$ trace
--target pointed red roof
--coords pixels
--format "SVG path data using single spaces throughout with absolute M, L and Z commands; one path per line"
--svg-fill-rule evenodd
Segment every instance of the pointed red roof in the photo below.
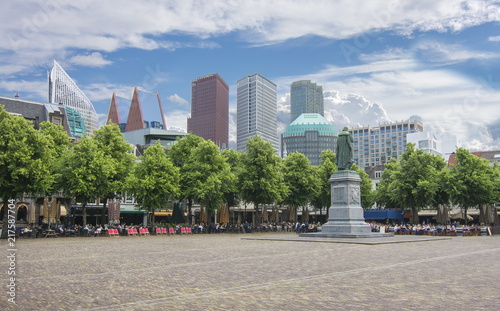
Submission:
M 107 122 L 106 124 L 114 123 L 115 124 L 120 124 L 120 118 L 118 109 L 118 105 L 116 99 L 116 94 L 113 92 L 111 101 L 109 109 L 107 118 Z
M 126 132 L 145 128 L 144 127 L 144 120 L 141 106 L 137 87 L 134 87 L 134 90 L 129 111 L 126 127 L 125 132 L 126 130 Z

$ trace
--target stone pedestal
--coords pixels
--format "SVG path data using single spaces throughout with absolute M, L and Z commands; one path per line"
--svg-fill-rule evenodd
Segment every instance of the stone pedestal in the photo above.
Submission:
M 334 173 L 330 178 L 331 188 L 331 206 L 329 209 L 329 217 L 327 222 L 322 227 L 321 232 L 315 233 L 305 233 L 298 235 L 301 237 L 328 237 L 339 238 L 348 237 L 355 238 L 378 237 L 384 237 L 393 236 L 393 233 L 377 233 L 371 232 L 371 226 L 365 222 L 360 197 L 360 187 L 361 179 L 356 171 L 342 170 Z

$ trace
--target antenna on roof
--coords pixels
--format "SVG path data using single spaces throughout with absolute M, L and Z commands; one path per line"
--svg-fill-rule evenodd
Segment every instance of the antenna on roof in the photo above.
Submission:
M 14 96 L 15 98 L 19 98 L 19 94 L 17 91 Z

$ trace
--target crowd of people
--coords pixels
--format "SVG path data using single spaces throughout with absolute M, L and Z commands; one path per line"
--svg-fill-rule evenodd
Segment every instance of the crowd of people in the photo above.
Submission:
M 130 224 L 104 225 L 71 225 L 35 226 L 29 225 L 23 228 L 18 228 L 18 235 L 22 237 L 31 237 L 36 238 L 46 236 L 47 230 L 51 230 L 58 236 L 64 236 L 69 237 L 73 236 L 90 237 L 95 237 L 107 235 L 108 229 L 118 229 L 119 235 L 127 235 L 127 229 L 133 228 L 136 229 L 148 228 L 149 232 L 154 234 L 156 227 L 173 228 L 176 234 L 181 234 L 181 229 L 189 227 L 192 233 L 199 234 L 234 233 L 273 232 L 293 232 L 298 233 L 316 232 L 320 230 L 321 224 L 302 222 L 265 222 L 258 225 L 254 225 L 247 222 L 235 224 L 231 223 L 199 223 L 191 225 L 184 225 L 160 224 L 156 226 L 146 226 Z M 407 224 L 382 224 L 371 222 L 372 232 L 393 232 L 397 235 L 430 235 L 437 236 L 441 235 L 456 236 L 457 233 L 465 235 L 479 235 L 487 233 L 488 227 L 476 225 L 470 225 L 460 226 L 454 223 L 449 225 L 427 224 L 419 224 L 415 225 Z
M 374 223 L 370 223 L 373 232 L 378 232 L 382 231 L 389 232 L 393 232 L 397 235 L 421 235 L 444 236 L 456 236 L 457 234 L 461 234 L 465 236 L 470 235 L 477 235 L 486 234 L 488 231 L 488 226 L 472 225 L 465 225 L 461 226 L 454 223 L 449 225 L 433 224 L 418 224 L 414 225 L 410 224 L 400 224 L 386 225 Z

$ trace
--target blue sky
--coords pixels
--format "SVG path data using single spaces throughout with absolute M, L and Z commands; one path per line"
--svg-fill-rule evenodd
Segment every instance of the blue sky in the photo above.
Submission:
M 426 128 L 440 135 L 455 133 L 466 147 L 473 149 L 500 149 L 500 3 L 496 1 L 424 1 L 356 1 L 352 0 L 334 1 L 263 1 L 199 1 L 191 0 L 169 1 L 79 1 L 59 0 L 41 1 L 29 0 L 21 1 L 8 0 L 0 2 L 0 94 L 10 96 L 18 92 L 22 98 L 45 101 L 47 97 L 46 73 L 56 59 L 91 100 L 104 122 L 112 92 L 129 99 L 134 86 L 153 93 L 160 93 L 168 126 L 185 130 L 190 110 L 190 82 L 203 74 L 218 72 L 230 86 L 230 141 L 235 141 L 236 81 L 246 75 L 258 72 L 278 84 L 279 133 L 283 131 L 289 120 L 289 92 L 291 81 L 309 79 L 323 86 L 325 94 L 325 117 L 338 127 L 364 125 L 377 126 L 380 122 L 403 120 L 416 115 L 422 118 Z M 147 117 L 157 113 L 150 96 L 143 92 L 143 106 Z

